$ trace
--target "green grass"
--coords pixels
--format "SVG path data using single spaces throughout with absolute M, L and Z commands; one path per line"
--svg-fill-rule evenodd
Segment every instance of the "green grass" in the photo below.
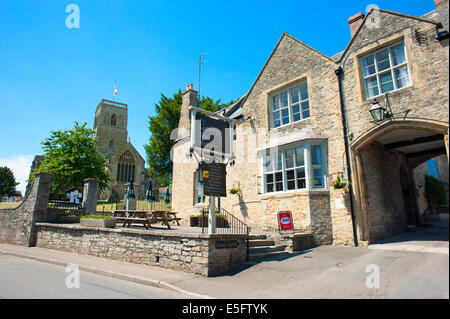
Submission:
M 0 202 L 0 209 L 12 209 L 17 207 L 23 202 L 21 201 L 19 202 Z

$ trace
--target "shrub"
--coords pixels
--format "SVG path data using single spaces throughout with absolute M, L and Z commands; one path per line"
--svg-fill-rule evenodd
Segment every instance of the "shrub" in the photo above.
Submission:
M 116 218 L 109 215 L 94 214 L 90 214 L 90 215 L 81 216 L 80 218 L 84 218 L 97 219 L 112 219 Z
M 425 175 L 425 195 L 429 201 L 431 203 L 437 205 L 441 205 L 446 203 L 446 195 L 443 183 L 434 177 L 429 175 Z

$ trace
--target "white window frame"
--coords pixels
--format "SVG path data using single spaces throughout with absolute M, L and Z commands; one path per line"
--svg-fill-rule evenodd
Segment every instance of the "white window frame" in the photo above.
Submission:
M 326 141 L 302 141 L 304 142 L 290 144 L 278 147 L 276 151 L 271 151 L 267 155 L 268 150 L 263 151 L 262 158 L 262 167 L 261 171 L 263 178 L 263 183 L 262 188 L 263 194 L 274 194 L 297 191 L 312 190 L 328 190 L 327 167 L 327 162 L 325 149 Z M 316 145 L 321 147 L 321 165 L 312 165 L 311 156 L 311 147 Z M 272 162 L 273 168 L 271 171 L 266 171 L 264 165 L 267 161 L 268 155 L 271 159 L 278 158 L 279 154 L 281 154 L 281 169 L 275 168 L 276 161 Z M 314 180 L 313 171 L 316 167 L 322 169 L 322 186 L 318 187 L 314 187 Z M 305 172 L 305 188 L 298 188 L 298 175 L 297 170 L 303 168 Z M 287 171 L 291 170 L 294 170 L 295 185 L 295 189 L 288 189 Z M 286 150 L 288 150 L 292 148 L 294 165 L 290 168 L 286 168 Z M 282 172 L 282 181 L 283 189 L 279 191 L 276 190 L 276 173 Z M 303 148 L 303 165 L 297 165 L 297 158 L 296 149 L 298 148 Z M 267 175 L 271 174 L 272 176 L 273 191 L 268 192 L 268 186 Z
M 388 92 L 392 92 L 406 88 L 412 86 L 412 80 L 409 65 L 408 59 L 405 48 L 405 43 L 402 39 L 402 41 L 384 47 L 378 50 L 360 57 L 359 59 L 362 82 L 364 93 L 364 99 L 366 100 L 375 98 L 379 96 L 383 95 Z M 406 67 L 408 72 L 409 84 L 403 87 L 399 88 L 397 82 L 398 80 L 395 75 L 395 71 L 404 67 Z M 379 71 L 376 56 L 379 53 L 386 50 L 388 51 L 388 56 L 390 67 L 384 70 Z M 393 66 L 393 59 L 392 48 L 402 45 L 405 60 L 403 63 Z M 380 76 L 385 74 L 390 72 L 394 89 L 389 91 L 383 92 L 382 91 Z M 373 56 L 374 61 L 375 73 L 367 76 L 364 75 L 364 67 L 363 60 L 371 56 Z M 372 78 L 375 77 L 377 81 L 378 94 L 369 97 L 366 82 L 370 78 Z
M 273 129 L 281 127 L 297 122 L 307 119 L 311 117 L 310 108 L 311 110 L 309 89 L 308 85 L 307 80 L 302 80 L 304 81 L 299 82 L 294 85 L 287 87 L 272 93 L 269 96 L 270 121 L 270 125 L 271 129 Z M 291 93 L 293 89 L 298 89 L 298 97 L 299 101 L 295 103 L 292 103 L 292 93 Z M 295 121 L 294 120 L 294 116 L 293 107 L 298 104 L 300 119 Z M 302 104 L 308 103 L 308 110 L 309 116 L 304 118 L 303 115 Z M 282 105 L 281 94 L 286 92 L 287 96 L 288 103 L 287 107 Z M 307 95 L 306 99 L 302 99 L 300 87 L 305 84 L 306 86 L 306 91 Z M 283 122 L 282 111 L 288 109 L 288 121 L 285 125 Z M 275 113 L 280 113 L 280 126 L 275 126 Z M 278 101 L 279 107 L 276 111 L 274 108 L 274 98 Z

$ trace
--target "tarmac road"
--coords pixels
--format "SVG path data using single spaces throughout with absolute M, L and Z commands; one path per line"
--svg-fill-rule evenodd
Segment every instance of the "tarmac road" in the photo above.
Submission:
M 0 265 L 0 296 L 8 298 L 98 298 L 176 298 L 291 299 L 305 299 L 392 298 L 449 298 L 449 238 L 448 215 L 444 215 L 440 223 L 436 223 L 435 227 L 422 229 L 416 232 L 403 234 L 367 247 L 350 247 L 322 246 L 305 251 L 244 265 L 230 273 L 216 277 L 208 278 L 193 274 L 155 267 L 125 263 L 88 256 L 83 256 L 34 247 L 0 244 Z M 81 289 L 65 289 L 65 266 L 72 263 L 79 265 L 81 270 Z M 52 265 L 25 260 L 15 257 L 24 257 L 51 263 Z

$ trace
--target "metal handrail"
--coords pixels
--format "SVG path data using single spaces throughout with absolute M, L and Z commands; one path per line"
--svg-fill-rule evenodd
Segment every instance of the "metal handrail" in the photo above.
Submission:
M 216 233 L 223 234 L 242 234 L 246 235 L 246 255 L 248 261 L 249 255 L 249 239 L 250 227 L 245 223 L 224 209 L 220 207 L 220 213 L 224 215 L 224 227 L 216 227 Z M 202 210 L 202 233 L 205 233 L 205 223 L 207 226 L 207 218 L 205 221 L 205 218 L 209 212 L 206 210 Z M 217 219 L 216 222 L 217 224 Z

